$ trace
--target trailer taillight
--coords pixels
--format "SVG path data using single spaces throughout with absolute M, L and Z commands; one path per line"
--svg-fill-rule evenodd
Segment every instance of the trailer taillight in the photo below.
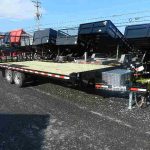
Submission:
M 135 88 L 130 88 L 130 91 L 135 92 L 147 92 L 147 89 Z

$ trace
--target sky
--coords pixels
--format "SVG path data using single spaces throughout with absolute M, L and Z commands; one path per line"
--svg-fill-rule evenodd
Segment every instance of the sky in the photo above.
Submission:
M 144 23 L 150 23 L 150 0 L 74 0 L 76 1 L 70 0 L 40 0 L 42 5 L 41 6 L 41 10 L 42 16 L 40 26 L 41 24 L 41 28 L 50 28 L 50 27 L 55 29 L 68 27 L 77 26 L 82 23 L 105 20 L 112 20 L 117 27 L 123 32 L 126 25 Z M 34 19 L 35 17 L 35 9 L 33 4 L 31 0 L 0 0 L 0 32 L 5 32 L 16 29 L 20 29 L 22 28 L 28 32 L 35 30 L 36 24 Z

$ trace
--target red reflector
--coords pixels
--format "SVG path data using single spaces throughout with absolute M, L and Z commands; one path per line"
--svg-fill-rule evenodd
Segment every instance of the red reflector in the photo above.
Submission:
M 97 89 L 101 88 L 103 86 L 99 84 L 96 84 L 95 87 Z
M 66 78 L 64 76 L 60 76 L 61 80 L 62 79 Z
M 55 77 L 54 73 L 53 75 L 52 73 L 52 77 Z
M 138 88 L 131 88 L 130 91 L 138 91 Z

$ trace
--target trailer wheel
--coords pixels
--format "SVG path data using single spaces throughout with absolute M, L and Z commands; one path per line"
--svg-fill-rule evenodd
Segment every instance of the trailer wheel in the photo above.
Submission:
M 2 73 L 2 77 L 5 78 L 5 70 L 3 68 Z
M 8 69 L 6 70 L 5 71 L 5 77 L 8 83 L 13 84 L 14 83 L 13 78 L 13 71 Z
M 22 87 L 24 86 L 25 80 L 25 74 L 20 72 L 14 72 L 14 82 L 17 86 L 21 88 Z

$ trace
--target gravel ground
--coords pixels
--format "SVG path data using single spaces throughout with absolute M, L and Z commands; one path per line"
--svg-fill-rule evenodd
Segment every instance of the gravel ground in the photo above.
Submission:
M 26 88 L 19 89 L 13 85 L 10 85 L 0 77 L 0 146 L 0 150 L 81 150 L 133 150 L 150 150 L 150 114 L 149 116 L 150 107 L 143 109 L 134 108 L 130 112 L 127 108 L 127 98 L 123 98 L 122 95 L 117 93 L 113 95 L 104 92 L 96 93 L 93 91 L 87 91 L 89 92 L 71 88 L 67 86 L 61 86 L 65 84 L 60 82 L 52 81 L 47 84 L 48 80 L 39 82 L 39 84 L 25 87 Z

